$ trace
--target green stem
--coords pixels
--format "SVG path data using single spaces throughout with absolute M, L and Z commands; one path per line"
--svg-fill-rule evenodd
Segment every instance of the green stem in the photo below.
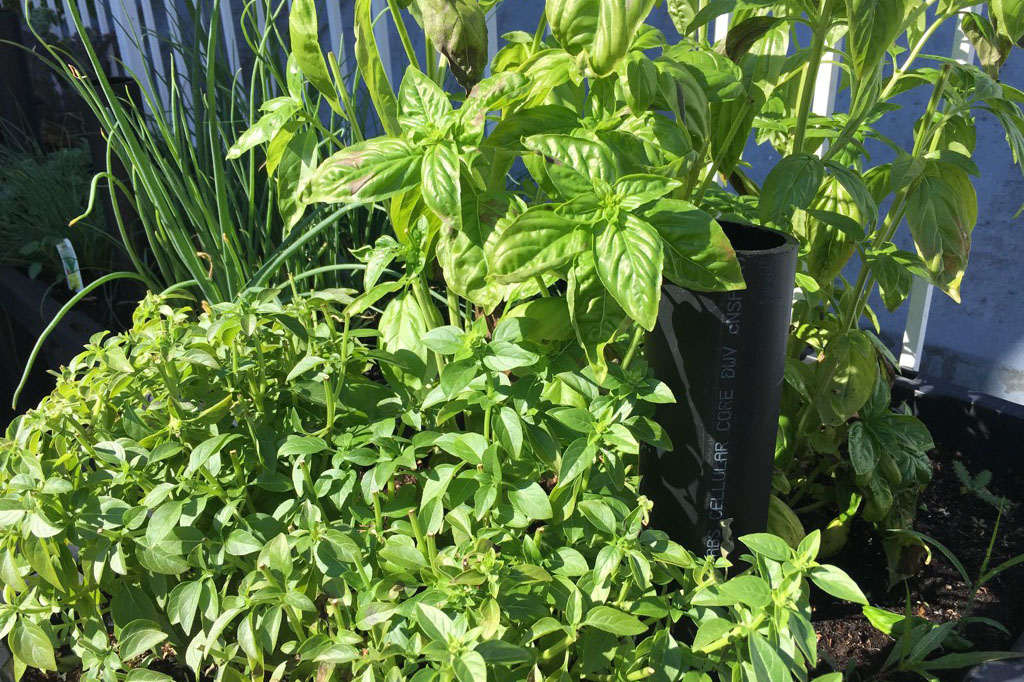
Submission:
M 634 330 L 632 339 L 626 355 L 623 360 L 621 367 L 624 372 L 629 368 L 635 356 L 645 332 L 643 328 L 638 326 Z
M 928 27 L 908 54 L 907 58 L 902 65 L 892 75 L 877 99 L 879 103 L 885 102 L 891 95 L 895 88 L 911 67 L 931 37 L 949 17 L 947 16 L 936 20 L 933 24 Z M 823 156 L 823 160 L 828 161 L 836 154 L 843 149 L 872 111 L 874 108 L 865 108 L 863 112 L 848 121 Z
M 818 74 L 825 48 L 825 43 L 832 19 L 834 0 L 824 0 L 820 15 L 818 24 L 814 32 L 809 59 L 801 76 L 800 93 L 797 108 L 797 121 L 791 153 L 798 153 L 803 150 L 807 129 L 811 105 Z
M 16 408 L 18 399 L 27 382 L 29 374 L 40 352 L 45 341 L 61 321 L 76 304 L 102 285 L 113 280 L 126 278 L 133 279 L 146 283 L 146 278 L 139 274 L 128 272 L 117 272 L 105 275 L 89 284 L 74 296 L 58 311 L 53 320 L 46 326 L 37 339 L 31 351 L 21 378 L 12 398 L 11 408 Z
M 422 528 L 415 510 L 410 510 L 408 513 L 410 522 L 416 541 L 417 547 L 423 555 L 426 560 L 433 566 L 433 562 L 428 547 Z
M 530 54 L 536 53 L 539 49 L 543 41 L 548 24 L 545 12 L 542 12 L 538 25 L 533 36 Z
M 379 493 L 375 492 L 372 495 L 372 502 L 376 535 L 380 538 L 383 534 L 384 526 L 382 515 Z
M 411 65 L 415 67 L 418 71 L 422 71 L 419 61 L 411 42 L 404 20 L 396 3 L 395 0 L 387 0 L 387 2 L 391 15 L 396 26 L 404 49 Z
M 713 160 L 711 167 L 692 202 L 694 204 L 699 206 L 711 184 L 713 183 L 716 175 L 729 150 L 730 145 L 737 134 L 746 117 L 746 111 L 741 115 L 736 115 L 726 136 L 721 147 Z M 748 100 L 748 106 L 753 104 L 752 100 Z

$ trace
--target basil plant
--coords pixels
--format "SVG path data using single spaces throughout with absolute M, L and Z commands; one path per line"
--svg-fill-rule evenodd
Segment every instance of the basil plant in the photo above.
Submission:
M 923 424 L 889 409 L 889 382 L 897 362 L 876 335 L 880 327 L 868 299 L 875 292 L 890 311 L 906 300 L 915 276 L 925 279 L 957 301 L 970 252 L 971 234 L 977 220 L 977 197 L 973 186 L 976 118 L 982 112 L 1000 123 L 1017 163 L 1024 155 L 1024 93 L 996 79 L 1013 45 L 1024 37 L 1024 18 L 1019 3 L 993 0 L 984 15 L 972 11 L 974 3 L 958 0 L 792 0 L 785 2 L 754 0 L 708 4 L 670 0 L 669 10 L 685 40 L 706 41 L 706 26 L 729 10 L 729 31 L 717 48 L 733 58 L 743 91 L 719 110 L 719 127 L 751 122 L 756 142 L 771 145 L 781 158 L 759 187 L 744 171 L 742 162 L 724 173 L 729 189 L 710 186 L 704 208 L 718 207 L 794 234 L 802 244 L 798 283 L 803 293 L 795 308 L 777 460 L 776 487 L 799 512 L 831 508 L 837 516 L 825 532 L 824 551 L 833 552 L 844 543 L 851 519 L 858 513 L 881 529 L 910 527 L 919 494 L 932 475 L 926 453 L 934 446 Z M 956 64 L 946 55 L 928 55 L 931 38 L 957 20 L 976 48 L 982 65 Z M 816 79 L 826 62 L 840 65 L 840 110 L 825 116 L 812 111 Z M 912 132 L 912 148 L 900 147 L 893 124 L 907 93 L 919 89 L 930 94 Z M 899 536 L 887 537 L 894 578 L 914 564 Z M 900 234 L 907 234 L 915 249 L 906 252 L 895 243 Z M 880 161 L 871 146 L 887 148 L 892 161 Z M 809 348 L 816 362 L 803 362 Z

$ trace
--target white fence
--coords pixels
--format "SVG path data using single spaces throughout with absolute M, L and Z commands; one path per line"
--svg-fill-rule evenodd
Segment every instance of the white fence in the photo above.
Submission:
M 66 3 L 75 2 L 85 27 L 113 36 L 123 67 L 136 76 L 154 83 L 161 97 L 166 98 L 171 69 L 170 52 L 162 48 L 163 35 L 173 42 L 182 42 L 180 6 L 177 0 L 31 0 L 32 4 L 48 7 L 57 13 L 61 29 L 69 36 L 75 33 L 74 21 Z M 900 363 L 905 368 L 916 370 L 920 368 L 932 295 L 932 286 L 918 279 L 914 285 L 908 304 L 908 318 L 904 333 Z M 355 64 L 354 56 L 348 53 L 354 0 L 327 0 L 317 3 L 322 26 L 322 44 L 337 55 L 343 74 Z M 239 34 L 239 20 L 245 0 L 222 0 L 205 4 L 208 11 L 218 10 L 225 54 L 232 72 L 241 68 L 243 61 L 241 46 L 246 45 Z M 818 76 L 813 102 L 814 113 L 827 116 L 835 109 L 840 73 L 837 54 L 829 54 Z M 374 30 L 384 66 L 393 83 L 401 75 L 394 72 L 391 47 L 393 37 L 389 21 L 379 21 Z M 957 61 L 968 63 L 976 56 L 970 42 L 958 26 L 949 53 Z M 507 30 L 530 28 L 522 26 L 498 26 L 498 11 L 491 11 L 487 17 L 490 55 L 497 51 L 499 35 Z M 716 20 L 711 30 L 715 37 L 722 37 L 728 26 L 728 16 Z M 258 0 L 250 5 L 260 23 L 266 22 L 264 4 Z M 387 12 L 387 0 L 370 0 L 375 16 Z M 179 58 L 174 67 L 180 75 L 186 65 Z M 982 5 L 975 5 L 971 11 L 982 12 Z M 525 0 L 507 1 L 526 4 Z

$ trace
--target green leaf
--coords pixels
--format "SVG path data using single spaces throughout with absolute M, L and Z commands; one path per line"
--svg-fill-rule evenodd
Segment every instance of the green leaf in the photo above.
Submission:
M 611 508 L 603 502 L 591 499 L 582 501 L 578 504 L 578 508 L 591 523 L 601 532 L 611 536 L 616 535 L 616 521 L 615 516 Z
M 577 230 L 574 222 L 561 216 L 544 206 L 535 206 L 517 216 L 501 234 L 489 255 L 489 260 L 493 275 L 497 281 L 507 283 L 523 282 L 545 273 L 562 267 L 588 247 L 584 232 Z
M 603 349 L 613 341 L 627 320 L 626 315 L 612 297 L 608 295 L 603 284 L 597 274 L 594 253 L 589 251 L 579 255 L 569 273 L 567 292 L 567 298 L 571 320 L 579 343 L 584 347 L 588 360 L 602 373 L 608 371 Z
M 528 518 L 534 520 L 546 520 L 552 518 L 553 512 L 548 496 L 537 482 L 521 482 L 509 489 L 508 496 L 513 506 Z
M 627 314 L 645 329 L 651 331 L 655 327 L 661 296 L 661 277 L 663 261 L 662 239 L 650 224 L 632 215 L 626 215 L 625 219 L 599 226 L 594 245 L 594 255 L 598 274 L 611 295 Z
M 428 362 L 430 355 L 422 340 L 430 327 L 428 320 L 429 313 L 422 310 L 417 299 L 411 291 L 405 291 L 390 302 L 386 307 L 378 324 L 383 349 L 402 360 L 403 368 L 388 363 L 381 366 L 382 371 L 386 376 L 415 390 L 421 387 L 424 380 L 433 376 L 432 365 Z
M 784 158 L 770 171 L 763 185 L 760 196 L 760 217 L 765 223 L 784 224 L 794 208 L 807 208 L 816 197 L 824 177 L 824 165 L 818 157 L 811 154 L 799 153 Z
M 131 622 L 122 629 L 118 637 L 120 658 L 124 661 L 128 661 L 149 651 L 162 642 L 167 639 L 167 635 L 161 630 L 158 624 L 150 620 L 140 619 Z
M 758 682 L 790 682 L 792 678 L 785 663 L 774 648 L 757 632 L 751 632 L 748 642 L 750 659 Z
M 379 138 L 358 143 L 345 148 L 325 160 L 315 171 L 309 181 L 303 200 L 308 203 L 364 203 L 381 201 L 417 185 L 420 181 L 424 152 L 403 139 Z
M 374 29 L 374 14 L 370 0 L 355 0 L 355 51 L 359 74 L 364 80 L 369 94 L 386 133 L 391 136 L 397 136 L 402 132 L 398 121 L 398 102 L 383 65 L 375 38 Z
M 435 352 L 442 355 L 454 355 L 464 348 L 466 334 L 464 331 L 454 326 L 447 325 L 432 329 L 422 336 L 423 345 Z
M 970 253 L 971 235 L 978 216 L 977 196 L 967 174 L 959 168 L 929 159 L 918 182 L 913 185 L 907 197 L 907 221 L 919 254 L 926 264 L 935 284 L 958 303 L 960 299 L 959 288 Z
M 265 103 L 262 108 L 268 111 L 238 138 L 228 151 L 227 155 L 228 159 L 238 158 L 243 154 L 257 146 L 271 141 L 284 126 L 289 123 L 301 107 L 301 103 L 289 97 L 280 97 Z
M 863 422 L 856 422 L 849 428 L 849 452 L 852 465 L 857 475 L 867 475 L 874 471 L 878 458 L 872 439 Z
M 819 411 L 828 423 L 843 423 L 862 407 L 872 395 L 879 369 L 873 345 L 866 335 L 859 330 L 854 329 L 831 339 L 824 349 L 824 358 L 823 369 L 832 369 L 827 388 L 827 400 L 819 405 Z
M 441 125 L 441 119 L 453 109 L 447 95 L 441 88 L 418 69 L 413 66 L 409 66 L 401 83 L 399 93 L 399 107 L 403 118 L 420 119 L 436 126 Z
M 717 642 L 730 633 L 735 626 L 732 622 L 721 618 L 711 618 L 700 622 L 692 644 L 693 651 L 700 651 L 706 647 Z
M 678 286 L 699 291 L 715 291 L 741 289 L 744 285 L 741 270 L 733 248 L 720 225 L 707 213 L 684 201 L 664 199 L 657 203 L 646 213 L 645 218 L 657 231 L 663 240 L 664 260 L 664 277 Z
M 53 646 L 48 636 L 40 627 L 22 617 L 15 623 L 8 637 L 8 643 L 14 657 L 24 665 L 41 670 L 50 671 L 57 671 Z
M 302 194 L 318 163 L 316 134 L 310 129 L 294 136 L 282 151 L 277 170 L 277 187 L 278 209 L 285 223 L 286 234 L 299 222 L 306 210 L 306 204 L 302 200 Z
M 184 501 L 167 501 L 154 511 L 149 520 L 146 531 L 146 542 L 153 547 L 170 534 L 173 529 L 177 527 L 184 507 Z
M 304 75 L 325 98 L 336 112 L 340 112 L 338 97 L 319 43 L 318 34 L 319 27 L 314 0 L 293 0 L 289 17 L 289 32 L 292 55 Z
M 766 533 L 757 533 L 743 536 L 738 539 L 749 549 L 758 554 L 777 561 L 788 561 L 792 556 L 792 550 L 785 540 L 777 536 Z
M 854 75 L 858 80 L 864 80 L 879 66 L 887 51 L 891 48 L 902 29 L 907 10 L 907 0 L 846 0 L 847 15 L 849 19 L 848 48 Z
M 604 605 L 599 605 L 592 608 L 588 612 L 583 624 L 587 625 L 620 637 L 638 636 L 648 631 L 648 627 L 637 618 L 612 607 Z
M 225 550 L 229 555 L 236 556 L 243 556 L 257 552 L 261 550 L 263 546 L 252 534 L 245 530 L 240 528 L 235 528 L 229 535 L 225 543 Z
M 745 19 L 730 27 L 725 38 L 725 54 L 732 60 L 738 63 L 743 56 L 748 53 L 755 43 L 784 20 L 777 17 L 761 16 L 754 16 Z
M 587 438 L 579 438 L 571 443 L 562 454 L 559 474 L 558 487 L 564 487 L 570 484 L 592 466 L 596 460 L 597 454 L 597 447 L 589 442 Z
M 283 459 L 296 456 L 307 456 L 316 454 L 322 452 L 328 448 L 327 443 L 321 438 L 313 436 L 305 436 L 289 435 L 278 449 L 277 456 L 279 459 Z
M 630 174 L 622 177 L 613 185 L 613 189 L 621 199 L 623 208 L 631 210 L 664 197 L 683 184 L 678 181 L 656 175 L 644 174 Z
M 195 617 L 198 610 L 202 589 L 202 584 L 198 581 L 181 582 L 168 594 L 167 609 L 167 614 L 172 624 L 179 624 L 186 634 L 190 634 Z M 257 542 L 256 552 L 260 548 Z
M 458 682 L 487 682 L 488 677 L 487 672 L 486 663 L 481 654 L 476 651 L 467 651 L 454 661 L 453 665 Z
M 451 618 L 441 610 L 433 606 L 420 602 L 416 606 L 416 621 L 420 628 L 432 640 L 442 642 L 450 640 L 455 633 L 455 627 Z
M 506 666 L 530 662 L 534 659 L 530 651 L 524 648 L 499 639 L 485 641 L 477 644 L 474 650 L 481 655 L 486 662 L 492 665 L 499 665 Z
M 999 31 L 1014 43 L 1020 43 L 1024 38 L 1024 0 L 990 0 L 989 5 L 992 15 L 996 20 Z
M 130 669 L 126 676 L 126 682 L 173 682 L 174 677 L 152 670 L 137 668 Z
M 605 144 L 568 135 L 548 134 L 546 135 L 535 135 L 525 139 L 523 143 L 527 150 L 540 154 L 550 161 L 547 167 L 548 174 L 560 193 L 567 198 L 592 191 L 595 177 L 611 184 L 617 179 L 620 170 L 614 154 Z
M 810 569 L 809 578 L 821 589 L 831 595 L 840 599 L 864 605 L 868 604 L 866 597 L 849 575 L 837 567 L 829 565 L 821 565 Z
M 428 148 L 422 159 L 421 178 L 423 199 L 428 208 L 440 218 L 443 225 L 452 230 L 462 231 L 462 204 L 460 179 L 461 167 L 458 153 L 454 145 L 439 143 Z
M 286 579 L 292 574 L 293 564 L 288 538 L 284 533 L 280 533 L 267 543 L 262 550 L 258 560 L 258 566 L 267 568 L 278 575 L 279 579 Z

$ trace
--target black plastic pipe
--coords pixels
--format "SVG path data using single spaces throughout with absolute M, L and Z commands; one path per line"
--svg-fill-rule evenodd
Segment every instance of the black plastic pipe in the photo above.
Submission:
M 657 419 L 672 440 L 673 451 L 646 451 L 642 465 L 644 491 L 654 501 L 652 524 L 697 554 L 716 556 L 723 551 L 732 552 L 736 537 L 766 529 L 795 273 L 798 245 L 791 236 L 767 228 L 733 223 L 721 223 L 736 252 L 747 288 L 731 292 L 694 292 L 666 283 L 660 306 L 658 324 L 647 340 L 647 355 L 657 377 L 672 389 L 678 403 L 659 406 Z

